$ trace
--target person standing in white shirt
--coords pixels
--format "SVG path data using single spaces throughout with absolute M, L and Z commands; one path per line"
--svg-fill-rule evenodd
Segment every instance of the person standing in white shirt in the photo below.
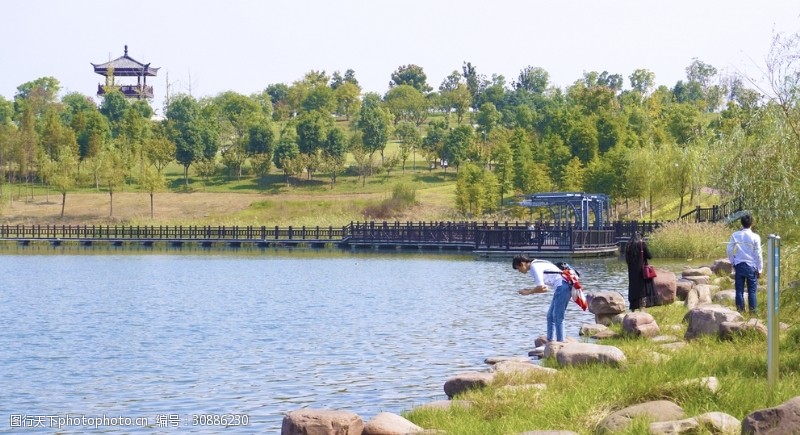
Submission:
M 563 279 L 562 271 L 554 264 L 545 260 L 531 259 L 523 255 L 516 255 L 512 261 L 512 267 L 522 273 L 529 273 L 534 280 L 535 287 L 517 291 L 523 295 L 546 292 L 549 288 L 555 290 L 547 314 L 547 338 L 548 342 L 555 340 L 565 342 L 564 321 L 566 309 L 572 295 L 571 284 Z
M 743 215 L 740 220 L 742 229 L 733 233 L 727 246 L 727 256 L 735 271 L 735 303 L 738 311 L 744 312 L 744 288 L 746 282 L 748 294 L 748 308 L 751 313 L 755 313 L 757 300 L 756 295 L 759 275 L 763 272 L 762 248 L 760 236 L 751 230 L 752 220 L 751 215 Z

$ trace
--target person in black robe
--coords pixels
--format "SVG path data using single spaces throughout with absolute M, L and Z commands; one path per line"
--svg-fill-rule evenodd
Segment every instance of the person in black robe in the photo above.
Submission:
M 627 264 L 629 285 L 628 286 L 628 298 L 631 311 L 642 309 L 648 306 L 656 305 L 653 279 L 645 279 L 643 275 L 643 269 L 645 261 L 652 258 L 646 243 L 639 232 L 635 232 L 626 245 L 625 254 L 625 259 Z

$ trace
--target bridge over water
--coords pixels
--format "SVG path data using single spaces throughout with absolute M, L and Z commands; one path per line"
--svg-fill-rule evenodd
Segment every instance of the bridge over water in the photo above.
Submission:
M 657 223 L 626 221 L 615 222 L 598 229 L 582 229 L 568 223 L 560 225 L 525 222 L 374 222 L 356 222 L 340 227 L 201 226 L 170 226 L 4 225 L 0 226 L 0 242 L 24 245 L 38 244 L 91 246 L 100 244 L 118 246 L 133 244 L 144 246 L 167 245 L 174 246 L 193 245 L 212 248 L 216 246 L 299 247 L 354 249 L 443 250 L 471 252 L 481 256 L 505 256 L 521 253 L 542 257 L 564 257 L 609 256 L 617 254 L 619 240 L 625 240 L 635 231 L 650 232 L 657 227 Z

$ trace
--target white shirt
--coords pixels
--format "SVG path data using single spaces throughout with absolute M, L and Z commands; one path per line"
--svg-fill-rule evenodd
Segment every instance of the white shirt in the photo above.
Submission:
M 545 260 L 535 260 L 531 263 L 531 267 L 529 273 L 533 278 L 536 286 L 543 285 L 547 286 L 553 289 L 561 285 L 563 280 L 561 273 L 563 272 L 554 264 Z
M 750 265 L 760 274 L 763 270 L 763 264 L 761 243 L 760 236 L 752 231 L 749 227 L 741 230 L 737 231 L 732 234 L 727 247 L 727 256 L 733 266 L 740 263 L 746 263 Z

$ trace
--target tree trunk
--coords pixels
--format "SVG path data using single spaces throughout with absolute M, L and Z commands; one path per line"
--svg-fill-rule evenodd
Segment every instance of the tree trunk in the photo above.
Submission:
M 109 191 L 110 199 L 110 212 L 109 217 L 112 217 L 113 215 L 113 190 L 110 189 Z
M 154 217 L 154 194 L 151 190 L 150 195 L 150 203 L 151 219 L 155 218 Z
M 62 202 L 61 213 L 60 217 L 63 218 L 64 214 L 65 208 L 66 192 L 62 192 Z

